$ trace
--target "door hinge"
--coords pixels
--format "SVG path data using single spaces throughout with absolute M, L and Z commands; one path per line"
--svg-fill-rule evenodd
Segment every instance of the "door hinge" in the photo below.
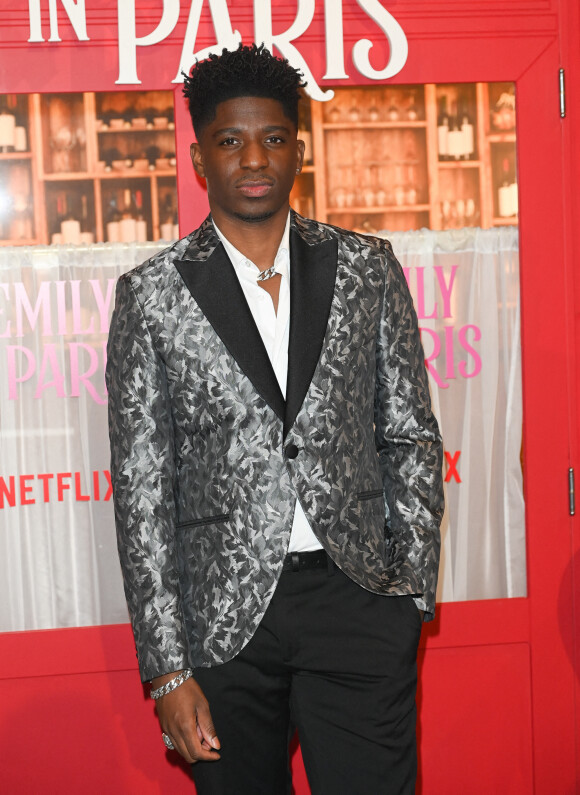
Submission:
M 570 516 L 575 516 L 575 485 L 574 470 L 571 466 L 568 471 L 569 502 L 569 512 Z
M 566 106 L 565 83 L 565 72 L 563 68 L 559 68 L 559 93 L 560 113 L 560 117 L 563 118 L 566 116 Z

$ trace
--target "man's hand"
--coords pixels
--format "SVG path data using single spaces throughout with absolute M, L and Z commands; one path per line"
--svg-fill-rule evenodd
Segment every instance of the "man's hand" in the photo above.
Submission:
M 156 701 L 156 709 L 162 729 L 170 738 L 177 751 L 190 763 L 201 761 L 213 761 L 219 759 L 220 743 L 214 727 L 208 703 L 200 687 L 192 677 L 182 684 Z M 156 689 L 175 677 L 179 671 L 152 679 L 152 688 Z

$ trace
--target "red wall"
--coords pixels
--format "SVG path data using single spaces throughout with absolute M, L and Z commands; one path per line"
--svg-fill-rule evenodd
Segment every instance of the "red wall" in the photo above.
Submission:
M 130 628 L 125 625 L 28 633 L 5 633 L 1 638 L 2 659 L 0 679 L 0 752 L 3 793 L 76 793 L 118 795 L 192 792 L 192 784 L 178 754 L 165 751 L 151 700 L 139 680 Z M 421 673 L 419 729 L 423 792 L 432 795 L 478 793 L 531 793 L 530 662 L 526 636 L 526 600 L 511 600 L 507 614 L 502 600 L 488 603 L 442 605 L 438 620 L 426 628 L 419 660 Z M 298 795 L 309 793 L 299 753 L 293 757 L 295 787 Z M 457 647 L 454 638 L 463 634 L 465 647 Z M 525 720 L 509 721 L 512 715 L 522 716 Z

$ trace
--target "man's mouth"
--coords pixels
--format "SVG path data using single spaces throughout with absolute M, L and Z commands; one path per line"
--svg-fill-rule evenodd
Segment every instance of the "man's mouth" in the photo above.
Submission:
M 259 179 L 257 180 L 246 180 L 238 184 L 237 189 L 245 196 L 252 198 L 257 198 L 265 196 L 273 187 L 273 182 L 265 179 Z

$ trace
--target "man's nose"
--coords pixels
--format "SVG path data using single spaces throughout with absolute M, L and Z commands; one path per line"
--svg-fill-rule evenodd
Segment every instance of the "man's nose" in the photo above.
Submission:
M 264 168 L 268 163 L 268 156 L 267 151 L 261 142 L 255 141 L 249 142 L 243 147 L 240 160 L 240 164 L 242 168 L 257 169 Z

